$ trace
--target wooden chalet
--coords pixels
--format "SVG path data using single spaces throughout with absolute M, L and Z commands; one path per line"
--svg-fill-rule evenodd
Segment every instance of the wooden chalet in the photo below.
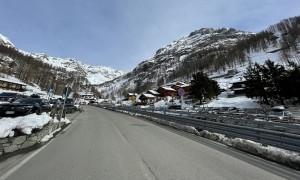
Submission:
M 161 94 L 162 97 L 171 96 L 171 97 L 178 96 L 178 94 L 176 90 L 170 87 L 159 87 L 157 90 L 157 92 Z
M 136 102 L 137 96 L 139 96 L 135 93 L 128 93 L 126 97 L 126 99 L 132 102 Z
M 151 94 L 157 97 L 160 97 L 162 95 L 160 93 L 155 90 L 149 90 L 145 93 L 150 94 Z
M 144 93 L 146 94 L 142 94 L 139 98 L 139 101 L 140 99 L 142 103 L 149 104 L 156 102 L 156 96 L 153 96 L 155 95 Z
M 246 81 L 238 81 L 240 82 L 236 82 L 232 83 L 232 87 L 231 85 L 230 89 L 233 93 L 233 96 L 236 96 L 245 95 Z
M 7 90 L 20 91 L 24 91 L 26 90 L 26 86 L 28 86 L 24 83 L 12 81 L 2 78 L 0 78 L 0 88 L 3 89 Z
M 81 99 L 88 100 L 94 100 L 95 98 L 94 94 L 91 92 L 83 92 L 79 93 Z
M 155 100 L 156 101 L 158 101 L 162 99 L 161 97 L 163 96 L 158 92 L 155 90 L 149 90 L 145 93 L 148 94 L 150 94 L 156 97 Z

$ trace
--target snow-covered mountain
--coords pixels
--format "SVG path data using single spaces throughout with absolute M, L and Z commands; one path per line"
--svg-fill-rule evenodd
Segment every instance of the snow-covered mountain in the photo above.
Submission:
M 242 31 L 231 28 L 221 28 L 217 29 L 209 28 L 202 28 L 202 29 L 194 31 L 188 36 L 175 41 L 172 43 L 162 48 L 158 49 L 156 53 L 153 57 L 142 62 L 131 72 L 127 73 L 127 74 L 112 81 L 103 84 L 99 86 L 99 90 L 104 94 L 107 92 L 111 92 L 111 89 L 121 92 L 126 91 L 134 91 L 137 82 L 140 82 L 141 85 L 150 84 L 151 87 L 154 88 L 158 86 L 162 83 L 166 83 L 169 81 L 168 76 L 176 70 L 181 68 L 183 63 L 187 60 L 189 55 L 198 51 L 224 47 L 230 47 L 236 44 L 236 42 L 244 39 L 254 34 L 254 33 Z
M 244 39 L 250 35 L 253 35 L 254 33 L 242 31 L 231 28 L 221 28 L 217 29 L 211 28 L 202 28 L 202 29 L 194 31 L 188 36 L 180 39 L 170 44 L 165 47 L 158 50 L 153 58 L 162 60 L 165 58 L 159 58 L 160 56 L 167 55 L 172 55 L 167 58 L 174 58 L 178 57 L 182 59 L 182 56 L 186 55 L 192 52 L 204 49 L 215 48 L 222 46 L 230 46 L 235 44 L 239 40 Z
M 17 48 L 12 44 L 8 38 L 0 34 L 0 44 L 13 48 L 14 48 L 18 51 L 23 54 L 31 57 L 36 60 L 46 63 L 52 66 L 52 67 L 59 68 L 63 69 L 68 72 L 75 72 L 80 75 L 84 77 L 88 80 L 90 84 L 100 84 L 114 79 L 118 77 L 123 75 L 125 72 L 108 67 L 100 66 L 93 66 L 85 64 L 80 61 L 70 58 L 64 58 L 66 59 L 56 57 L 52 57 L 43 53 L 32 53 L 26 52 Z M 12 61 L 14 60 L 0 53 L 0 58 L 1 56 L 2 60 Z
M 123 75 L 125 73 L 122 71 L 113 69 L 113 68 L 101 66 L 93 66 L 85 64 L 77 60 L 70 58 L 65 59 L 53 57 L 47 55 L 42 53 L 31 53 L 30 55 L 34 58 L 49 64 L 55 67 L 63 68 L 64 69 L 69 72 L 76 72 L 81 74 L 88 79 L 89 83 L 93 85 L 94 84 L 100 84 L 114 79 L 118 77 Z
M 237 70 L 236 76 L 242 76 L 249 64 L 257 62 L 262 65 L 267 59 L 284 64 L 290 60 L 300 64 L 300 54 L 300 33 L 299 29 L 300 25 L 300 17 L 294 17 L 282 21 L 277 24 L 273 25 L 259 33 L 255 33 L 247 32 L 230 28 L 204 28 L 194 31 L 187 36 L 173 42 L 164 47 L 157 50 L 153 57 L 143 61 L 139 64 L 131 71 L 125 74 L 124 72 L 105 67 L 99 67 L 91 66 L 70 58 L 65 59 L 52 57 L 41 53 L 28 53 L 18 49 L 18 51 L 39 61 L 49 64 L 54 67 L 59 68 L 60 76 L 66 76 L 61 80 L 61 84 L 65 83 L 66 79 L 70 78 L 70 74 L 75 75 L 77 87 L 86 87 L 91 88 L 90 83 L 106 98 L 118 97 L 122 98 L 128 92 L 142 93 L 146 90 L 154 89 L 173 81 L 182 81 L 188 83 L 192 79 L 192 75 L 200 71 L 204 71 L 211 77 L 223 76 L 230 70 Z M 0 36 L 0 43 L 10 47 L 14 47 L 12 43 L 4 36 Z M 218 84 L 224 89 L 228 88 L 231 79 L 223 80 L 221 79 Z M 9 56 L 5 56 L 0 52 L 0 69 L 2 60 L 9 62 L 14 61 Z M 44 82 L 45 87 L 50 82 Z M 235 76 L 232 80 L 240 78 Z M 24 69 L 19 64 L 19 69 Z M 65 74 L 61 69 L 67 72 Z M 40 79 L 35 80 L 40 82 Z
M 0 34 L 0 44 L 6 45 L 7 46 L 14 47 L 14 46 L 7 37 L 4 36 Z
M 300 40 L 299 30 L 300 24 L 300 17 L 295 17 L 283 20 L 277 24 L 271 26 L 267 29 L 263 30 L 259 33 L 254 33 L 242 31 L 231 28 L 221 28 L 217 29 L 209 28 L 204 28 L 194 31 L 187 36 L 175 41 L 164 47 L 159 49 L 153 57 L 142 62 L 132 71 L 112 81 L 104 83 L 97 88 L 104 95 L 118 97 L 122 98 L 127 92 L 141 93 L 150 89 L 154 89 L 160 86 L 168 83 L 172 81 L 178 81 L 190 82 L 193 74 L 202 71 L 206 72 L 210 77 L 214 78 L 218 76 L 225 76 L 229 70 L 235 69 L 237 72 L 236 77 L 225 79 L 218 79 L 221 88 L 225 89 L 229 87 L 231 82 L 243 76 L 249 64 L 255 62 L 262 64 L 269 59 L 278 63 L 285 64 L 289 61 L 293 61 L 299 64 Z

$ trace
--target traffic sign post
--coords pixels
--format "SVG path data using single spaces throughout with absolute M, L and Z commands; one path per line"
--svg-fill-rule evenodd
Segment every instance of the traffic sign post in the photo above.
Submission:
M 185 95 L 186 92 L 185 91 L 183 88 L 179 88 L 178 91 L 178 93 L 181 97 Z
M 178 93 L 181 97 L 181 109 L 180 113 L 181 111 L 180 115 L 182 115 L 183 103 L 183 97 L 185 94 L 185 90 L 183 88 L 179 88 L 178 91 Z
M 65 112 L 66 114 L 65 106 L 66 100 L 70 93 L 71 93 L 72 89 L 71 86 L 70 88 L 68 84 L 63 90 L 62 96 L 63 102 L 61 112 L 60 114 L 59 127 L 61 126 L 61 121 L 62 115 L 65 119 Z

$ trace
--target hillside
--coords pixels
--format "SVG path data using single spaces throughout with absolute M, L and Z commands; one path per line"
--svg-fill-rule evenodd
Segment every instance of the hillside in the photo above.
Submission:
M 207 73 L 211 77 L 223 76 L 227 74 L 228 70 L 236 69 L 237 73 L 235 77 L 242 76 L 250 63 L 258 62 L 261 65 L 268 59 L 284 65 L 288 61 L 292 61 L 299 64 L 299 44 L 300 40 L 299 35 L 300 17 L 293 17 L 282 21 L 258 33 L 253 33 L 227 28 L 214 29 L 210 28 L 204 28 L 194 31 L 187 36 L 180 39 L 162 48 L 158 49 L 156 53 L 153 57 L 142 62 L 132 71 L 112 81 L 106 82 L 97 86 L 98 90 L 107 97 L 123 97 L 129 92 L 141 93 L 150 89 L 154 89 L 160 86 L 176 80 L 190 82 L 192 74 L 202 71 Z M 220 87 L 224 89 L 229 88 L 230 79 L 219 80 Z
M 0 76 L 9 75 L 14 76 L 24 82 L 30 84 L 35 84 L 46 90 L 49 88 L 53 78 L 55 77 L 54 87 L 59 94 L 64 86 L 68 84 L 72 85 L 75 92 L 85 90 L 91 90 L 92 84 L 99 84 L 108 81 L 112 80 L 124 74 L 124 72 L 107 67 L 99 66 L 93 66 L 85 64 L 77 60 L 69 58 L 60 58 L 52 57 L 42 53 L 29 53 L 19 49 L 12 44 L 8 38 L 0 34 L 0 68 L 2 75 Z
M 126 73 L 106 67 L 96 66 L 91 66 L 74 59 L 66 58 L 67 59 L 52 57 L 42 53 L 28 53 L 17 48 L 4 36 L 0 34 L 0 67 L 1 73 L 13 76 L 28 84 L 34 84 L 40 86 L 42 90 L 47 90 L 50 86 L 54 77 L 55 77 L 54 87 L 58 95 L 67 84 L 71 84 L 75 92 L 86 90 L 91 90 L 104 98 L 121 99 L 129 92 L 141 93 L 158 87 L 174 81 L 190 82 L 193 74 L 202 71 L 206 73 L 212 78 L 216 78 L 221 88 L 226 90 L 234 80 L 243 76 L 248 65 L 257 62 L 262 65 L 268 59 L 284 65 L 289 61 L 300 63 L 299 51 L 300 37 L 300 17 L 293 17 L 282 21 L 258 33 L 247 32 L 230 28 L 203 28 L 194 31 L 185 37 L 179 39 L 157 50 L 153 57 L 143 61 L 131 71 Z M 236 70 L 236 74 L 232 79 L 228 78 L 223 78 L 228 72 L 228 70 Z

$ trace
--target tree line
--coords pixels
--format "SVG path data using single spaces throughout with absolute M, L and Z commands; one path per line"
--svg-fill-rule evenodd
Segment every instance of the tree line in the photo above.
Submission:
M 293 98 L 297 98 L 296 102 L 300 103 L 300 66 L 293 62 L 288 62 L 287 69 L 284 65 L 276 64 L 272 60 L 267 60 L 262 66 L 257 63 L 251 65 L 247 68 L 247 72 L 245 73 L 246 83 L 246 96 L 252 98 L 258 98 L 262 102 L 268 105 L 272 104 L 272 102 L 278 102 L 284 105 L 286 101 L 285 100 Z
M 293 62 L 300 64 L 299 49 L 297 45 L 300 39 L 300 16 L 286 19 L 275 25 L 271 26 L 267 29 L 242 40 L 239 40 L 235 45 L 228 47 L 222 46 L 200 50 L 192 53 L 188 55 L 185 59 L 168 77 L 168 81 L 172 81 L 183 77 L 190 78 L 192 74 L 199 72 L 199 71 L 212 72 L 212 71 L 219 72 L 225 71 L 227 69 L 231 69 L 235 68 L 240 65 L 244 65 L 247 61 L 249 64 L 251 60 L 247 55 L 252 52 L 266 51 L 268 47 L 273 47 L 275 50 L 267 53 L 280 52 L 281 58 L 284 63 Z

